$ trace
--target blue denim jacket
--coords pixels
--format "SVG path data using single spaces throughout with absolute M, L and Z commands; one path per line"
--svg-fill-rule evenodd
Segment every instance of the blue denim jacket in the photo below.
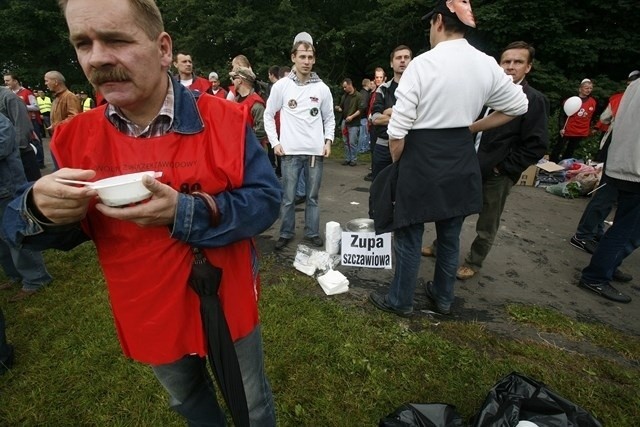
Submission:
M 0 113 L 0 217 L 18 189 L 26 183 L 26 179 L 22 163 L 20 157 L 18 145 L 13 125 L 9 119 Z M 0 238 L 4 239 L 4 234 L 0 231 Z
M 202 201 L 186 194 L 179 194 L 175 220 L 170 232 L 170 237 L 198 247 L 221 247 L 242 239 L 252 237 L 266 230 L 277 219 L 282 195 L 281 187 L 264 150 L 260 145 L 252 130 L 248 126 L 245 141 L 244 179 L 242 187 L 215 195 L 215 199 L 221 214 L 220 224 L 214 228 L 210 225 L 209 211 Z M 2 225 L 11 243 L 18 246 L 25 245 L 33 249 L 43 250 L 49 248 L 68 250 L 87 240 L 88 236 L 83 232 L 78 224 L 59 226 L 46 226 L 39 222 L 28 210 L 29 196 L 32 184 L 20 188 L 18 196 L 11 202 L 6 210 Z M 199 112 L 194 94 L 172 79 L 174 94 L 174 118 L 172 131 L 188 135 L 203 131 L 204 125 Z

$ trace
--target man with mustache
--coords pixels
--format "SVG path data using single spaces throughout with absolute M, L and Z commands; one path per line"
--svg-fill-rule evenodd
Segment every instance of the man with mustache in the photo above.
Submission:
M 50 117 L 51 125 L 47 129 L 50 133 L 54 132 L 56 127 L 62 122 L 68 118 L 80 113 L 82 109 L 80 101 L 72 92 L 68 90 L 64 76 L 59 71 L 49 71 L 44 76 L 44 82 L 48 89 L 54 94 L 55 98 L 52 105 L 52 109 Z
M 235 403 L 245 408 L 236 413 L 245 423 L 235 425 L 275 426 L 274 400 L 264 370 L 261 332 L 258 311 L 259 282 L 257 253 L 252 238 L 269 227 L 277 218 L 281 195 L 280 185 L 252 130 L 247 127 L 247 111 L 237 104 L 222 101 L 204 92 L 197 97 L 168 74 L 172 58 L 172 39 L 164 30 L 161 14 L 154 0 L 58 0 L 69 28 L 69 37 L 84 73 L 108 102 L 57 126 L 51 145 L 54 158 L 61 169 L 42 178 L 11 203 L 3 222 L 11 242 L 29 247 L 69 249 L 89 239 L 94 241 L 106 280 L 118 335 L 125 356 L 149 365 L 170 396 L 170 406 L 185 418 L 191 426 L 225 426 L 225 415 L 218 404 L 211 379 L 206 368 L 207 342 L 200 313 L 200 298 L 189 285 L 196 251 L 221 270 L 218 292 L 212 296 L 222 312 L 217 319 L 229 336 L 218 347 L 238 369 Z M 96 199 L 96 190 L 58 183 L 55 178 L 90 180 L 145 170 L 162 171 L 162 182 L 146 175 L 143 183 L 151 194 L 150 199 L 135 205 L 110 208 Z

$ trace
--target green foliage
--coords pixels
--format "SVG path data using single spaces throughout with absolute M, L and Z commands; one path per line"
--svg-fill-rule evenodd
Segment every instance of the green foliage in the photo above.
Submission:
M 419 19 L 431 7 L 418 0 L 337 1 L 245 0 L 157 0 L 164 17 L 166 29 L 172 36 L 175 50 L 185 50 L 193 55 L 197 72 L 203 76 L 213 69 L 220 75 L 223 85 L 227 85 L 231 59 L 238 54 L 247 55 L 260 79 L 267 80 L 267 68 L 273 65 L 290 65 L 290 49 L 294 35 L 302 30 L 313 34 L 317 52 L 316 72 L 333 88 L 346 76 L 357 82 L 372 75 L 375 67 L 383 66 L 389 75 L 389 53 L 398 44 L 407 44 L 416 55 L 428 49 L 428 25 Z M 537 51 L 534 69 L 529 78 L 532 85 L 548 96 L 553 111 L 559 110 L 562 99 L 575 95 L 580 79 L 589 76 L 595 83 L 593 95 L 603 105 L 610 95 L 623 89 L 626 75 L 640 65 L 640 34 L 631 30 L 636 25 L 637 5 L 634 0 L 618 0 L 606 3 L 595 0 L 559 3 L 552 0 L 521 0 L 515 8 L 512 0 L 475 0 L 473 5 L 479 28 L 468 35 L 470 42 L 487 53 L 497 57 L 504 46 L 517 39 L 533 43 Z M 42 86 L 43 73 L 52 69 L 62 71 L 73 90 L 89 89 L 67 39 L 66 25 L 55 0 L 4 0 L 0 13 L 0 69 L 17 73 L 29 87 Z

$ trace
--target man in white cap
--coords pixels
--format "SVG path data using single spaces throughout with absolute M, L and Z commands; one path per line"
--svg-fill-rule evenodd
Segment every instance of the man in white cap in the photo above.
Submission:
M 590 135 L 592 122 L 597 105 L 597 102 L 591 95 L 593 88 L 593 83 L 590 79 L 586 78 L 582 80 L 578 89 L 578 95 L 582 101 L 580 109 L 574 114 L 567 118 L 563 111 L 559 118 L 559 125 L 560 129 L 558 138 L 550 156 L 551 161 L 557 162 L 561 159 L 565 159 L 572 158 L 575 150 L 579 146 L 580 142 Z
M 295 237 L 295 192 L 300 174 L 304 169 L 306 180 L 305 241 L 316 247 L 321 247 L 323 242 L 319 232 L 319 214 L 318 197 L 322 176 L 324 158 L 330 155 L 335 128 L 335 120 L 333 110 L 333 98 L 330 90 L 312 69 L 315 62 L 315 50 L 311 36 L 304 31 L 295 37 L 290 56 L 294 66 L 289 75 L 277 81 L 272 87 L 264 115 L 264 126 L 274 153 L 281 158 L 282 180 L 284 192 L 280 213 L 281 227 L 275 249 L 280 251 Z M 276 128 L 275 115 L 280 111 L 280 125 L 279 134 Z
M 377 232 L 394 231 L 396 263 L 394 276 L 388 292 L 370 294 L 370 302 L 378 309 L 405 317 L 412 315 L 415 289 L 418 279 L 424 223 L 434 221 L 437 234 L 437 258 L 433 282 L 427 282 L 425 290 L 433 305 L 433 311 L 449 315 L 454 298 L 454 285 L 459 256 L 459 236 L 465 216 L 480 212 L 482 205 L 482 179 L 471 133 L 499 126 L 526 112 L 528 103 L 526 95 L 491 57 L 475 49 L 465 39 L 466 32 L 475 26 L 470 3 L 464 0 L 439 0 L 435 8 L 422 19 L 429 21 L 431 50 L 413 59 L 406 68 L 395 92 L 396 100 L 388 126 L 389 146 L 393 163 L 378 175 L 372 185 L 373 215 Z M 484 105 L 494 110 L 492 114 L 474 123 Z M 378 202 L 385 191 L 394 195 L 383 207 Z M 387 206 L 393 202 L 391 213 Z
M 217 97 L 224 99 L 226 99 L 227 93 L 225 89 L 220 86 L 219 77 L 217 73 L 212 71 L 209 75 L 208 79 L 211 85 L 210 90 L 209 88 L 209 93 Z

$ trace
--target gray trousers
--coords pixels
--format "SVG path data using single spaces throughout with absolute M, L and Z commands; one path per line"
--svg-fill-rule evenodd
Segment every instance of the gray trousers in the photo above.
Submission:
M 493 244 L 500 225 L 500 219 L 505 206 L 507 197 L 514 183 L 509 177 L 502 175 L 488 177 L 484 180 L 482 189 L 483 193 L 483 206 L 478 218 L 476 226 L 476 231 L 477 235 L 472 244 L 469 252 L 465 260 L 466 265 L 476 270 L 480 269 Z

